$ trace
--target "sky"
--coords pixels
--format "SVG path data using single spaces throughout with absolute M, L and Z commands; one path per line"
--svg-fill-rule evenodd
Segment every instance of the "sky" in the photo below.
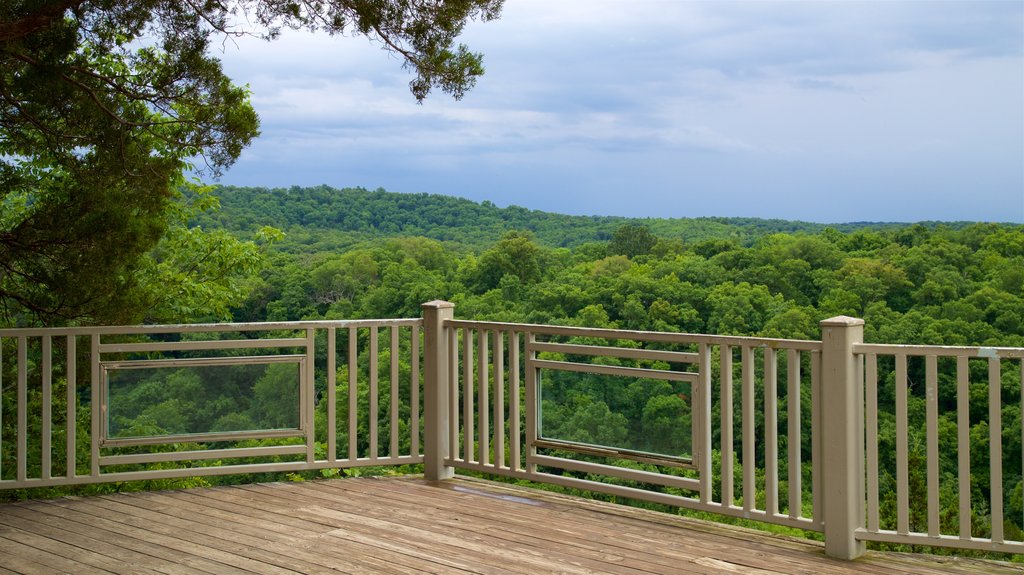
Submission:
M 500 20 L 468 25 L 461 40 L 484 55 L 486 73 L 460 102 L 437 90 L 420 106 L 407 88 L 412 77 L 397 59 L 362 37 L 336 37 L 289 31 L 273 43 L 248 38 L 218 44 L 214 50 L 235 82 L 249 85 L 263 132 L 219 182 L 230 185 L 276 187 L 325 185 L 448 195 L 567 214 L 642 217 L 760 217 L 820 222 L 962 220 L 1024 223 L 1024 0 L 860 1 L 507 0 Z

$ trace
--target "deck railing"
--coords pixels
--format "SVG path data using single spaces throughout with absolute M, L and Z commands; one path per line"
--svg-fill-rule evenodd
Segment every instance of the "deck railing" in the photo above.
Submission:
M 1024 349 L 878 345 L 862 343 L 863 321 L 847 317 L 822 321 L 822 341 L 807 341 L 617 330 L 456 320 L 448 302 L 429 302 L 421 319 L 0 330 L 0 489 L 198 476 L 423 464 L 426 477 L 441 480 L 462 469 L 558 485 L 822 532 L 830 555 L 852 559 L 863 552 L 865 541 L 945 546 L 1015 553 L 1024 552 L 1024 543 L 1013 538 L 1024 517 L 1007 515 L 1013 490 L 1002 469 L 1024 463 L 1024 422 L 1001 414 L 1006 401 L 1024 408 Z M 969 451 L 971 434 L 987 436 L 987 455 Z M 956 521 L 939 512 L 956 499 Z M 195 417 L 172 417 L 183 410 L 203 411 Z M 225 397 L 242 397 L 244 405 L 225 405 Z
M 350 321 L 0 330 L 0 384 L 3 390 L 0 414 L 0 488 L 24 488 L 245 473 L 259 473 L 421 463 L 419 408 L 420 378 L 420 319 Z M 250 416 L 240 418 L 243 406 L 229 405 L 203 419 L 221 415 L 212 427 L 199 430 L 171 417 L 180 428 L 167 430 L 165 405 L 180 412 L 224 401 L 219 387 L 246 385 Z M 343 404 L 338 401 L 338 356 L 346 357 Z M 139 404 L 135 413 L 125 413 L 129 401 Z M 315 426 L 319 409 L 323 428 Z

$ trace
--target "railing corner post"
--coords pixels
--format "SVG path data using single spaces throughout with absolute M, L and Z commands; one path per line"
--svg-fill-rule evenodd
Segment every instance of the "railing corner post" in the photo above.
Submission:
M 821 413 L 823 449 L 822 510 L 826 554 L 836 558 L 853 559 L 863 555 L 866 545 L 856 537 L 856 530 L 862 527 L 864 500 L 864 479 L 860 462 L 863 457 L 863 422 L 858 420 L 857 402 L 864 399 L 857 397 L 856 362 L 853 346 L 863 342 L 864 320 L 839 315 L 822 321 L 822 384 Z
M 447 479 L 454 476 L 454 468 L 444 464 L 449 455 L 449 427 L 450 423 L 449 402 L 449 359 L 448 341 L 445 331 L 445 322 L 454 318 L 454 304 L 446 301 L 436 300 L 422 304 L 424 327 L 424 410 L 423 418 L 424 430 L 424 475 L 427 480 L 436 480 Z

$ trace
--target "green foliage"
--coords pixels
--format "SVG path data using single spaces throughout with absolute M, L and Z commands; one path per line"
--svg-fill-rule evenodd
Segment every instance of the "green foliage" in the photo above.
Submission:
M 220 175 L 258 134 L 259 122 L 247 88 L 233 84 L 209 49 L 213 40 L 248 34 L 274 39 L 282 27 L 367 36 L 395 55 L 415 75 L 409 90 L 421 102 L 435 86 L 459 99 L 483 72 L 482 56 L 455 42 L 469 19 L 492 20 L 499 16 L 502 0 L 459 0 L 437 5 L 393 0 L 176 2 L 127 0 L 46 2 L 17 0 L 0 5 L 0 270 L 0 322 L 7 325 L 117 323 L 226 316 L 228 302 L 242 293 L 239 277 L 253 273 L 255 252 L 221 231 L 210 232 L 182 225 L 177 191 L 187 173 Z

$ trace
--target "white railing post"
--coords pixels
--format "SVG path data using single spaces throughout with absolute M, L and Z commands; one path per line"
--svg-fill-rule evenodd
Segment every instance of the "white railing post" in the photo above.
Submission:
M 454 477 L 454 468 L 444 464 L 450 453 L 449 436 L 450 417 L 449 408 L 449 355 L 444 323 L 454 317 L 454 304 L 444 301 L 436 300 L 422 304 L 424 324 L 424 411 L 423 415 L 424 435 L 424 475 L 427 480 L 439 480 Z
M 822 355 L 822 384 L 821 413 L 823 449 L 822 510 L 826 555 L 844 559 L 853 559 L 865 553 L 865 543 L 856 539 L 855 531 L 862 526 L 864 501 L 864 480 L 861 463 L 863 456 L 863 422 L 858 420 L 858 401 L 864 401 L 857 393 L 856 361 L 852 346 L 863 342 L 863 320 L 839 315 L 821 322 L 823 348 Z

